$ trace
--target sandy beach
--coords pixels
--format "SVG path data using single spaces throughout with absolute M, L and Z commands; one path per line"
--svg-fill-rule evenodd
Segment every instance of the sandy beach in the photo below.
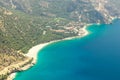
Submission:
M 46 46 L 52 43 L 64 40 L 70 40 L 76 38 L 84 37 L 85 36 L 89 33 L 86 29 L 86 27 L 89 25 L 87 25 L 83 28 L 80 29 L 83 31 L 83 34 L 75 37 L 64 38 L 64 39 L 52 41 L 45 43 L 40 44 L 33 47 L 29 50 L 27 54 L 25 54 L 26 56 L 31 57 L 34 59 L 33 62 L 35 64 L 37 60 L 37 56 L 39 51 Z
M 45 43 L 40 44 L 35 46 L 30 49 L 29 50 L 27 54 L 24 55 L 32 58 L 33 58 L 33 60 L 31 64 L 29 64 L 22 68 L 22 70 L 26 70 L 34 65 L 30 65 L 32 64 L 36 64 L 38 52 L 46 46 L 52 43 L 64 40 L 70 40 L 76 38 L 80 38 L 85 36 L 88 35 L 89 32 L 86 30 L 86 27 L 89 25 L 87 25 L 83 28 L 81 28 L 80 32 L 82 29 L 82 34 L 78 36 L 66 38 L 59 40 L 52 41 Z M 16 74 L 17 73 L 12 73 L 8 78 L 7 80 L 13 80 L 15 78 Z
M 15 78 L 16 74 L 17 73 L 13 73 L 9 75 L 7 79 L 8 80 L 13 80 Z
M 40 44 L 33 47 L 29 50 L 27 54 L 24 54 L 29 57 L 31 57 L 33 58 L 32 64 L 33 62 L 35 64 L 37 60 L 37 53 L 44 47 L 49 44 L 51 43 L 42 43 L 44 44 Z

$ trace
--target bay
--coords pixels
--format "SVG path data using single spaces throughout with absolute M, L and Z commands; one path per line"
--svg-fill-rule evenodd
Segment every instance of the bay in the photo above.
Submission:
M 62 41 L 57 42 L 49 45 L 42 49 L 38 54 L 38 58 L 37 62 L 35 66 L 27 70 L 22 72 L 18 72 L 16 78 L 13 80 L 120 80 L 120 20 L 114 20 L 112 24 L 94 25 L 88 27 L 87 30 L 88 30 L 90 34 L 82 38 L 75 39 Z

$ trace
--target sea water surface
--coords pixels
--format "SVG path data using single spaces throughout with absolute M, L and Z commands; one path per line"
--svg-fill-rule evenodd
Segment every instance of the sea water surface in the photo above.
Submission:
M 83 38 L 69 40 L 57 42 L 49 45 L 42 49 L 39 53 L 37 62 L 35 66 L 25 71 L 21 72 L 19 72 L 14 80 L 120 80 L 120 20 L 115 20 L 114 19 L 113 24 L 105 25 L 93 25 L 87 28 L 90 33 L 89 35 Z

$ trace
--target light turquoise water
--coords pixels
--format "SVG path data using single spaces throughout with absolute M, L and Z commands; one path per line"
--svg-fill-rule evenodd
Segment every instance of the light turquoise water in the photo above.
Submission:
M 98 25 L 100 26 L 94 25 L 93 25 L 87 28 L 90 32 L 91 33 L 87 36 L 83 38 L 70 40 L 66 41 L 61 41 L 47 46 L 39 52 L 38 56 L 38 60 L 36 65 L 28 70 L 27 70 L 23 72 L 19 72 L 14 80 L 120 80 L 120 20 L 117 20 L 113 21 L 113 24 L 107 25 Z

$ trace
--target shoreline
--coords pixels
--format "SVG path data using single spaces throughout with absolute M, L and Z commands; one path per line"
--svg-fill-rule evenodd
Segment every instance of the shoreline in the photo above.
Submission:
M 30 63 L 32 64 L 28 64 L 22 68 L 20 69 L 23 70 L 21 71 L 26 70 L 32 67 L 32 65 L 33 67 L 35 63 L 36 65 L 37 60 L 37 56 L 39 51 L 41 50 L 46 46 L 53 43 L 61 41 L 74 39 L 77 38 L 81 38 L 88 35 L 89 33 L 90 32 L 86 29 L 89 25 L 90 24 L 86 24 L 83 28 L 81 28 L 80 32 L 82 30 L 83 33 L 80 35 L 72 37 L 64 38 L 64 39 L 49 41 L 51 42 L 42 43 L 32 47 L 33 48 L 30 48 L 27 54 L 23 54 L 28 57 L 33 58 L 32 62 Z M 8 76 L 7 80 L 13 80 L 16 76 L 17 72 L 13 73 L 12 73 Z
M 32 65 L 33 67 L 35 63 L 36 65 L 37 60 L 37 56 L 39 51 L 41 50 L 46 46 L 55 42 L 64 41 L 65 40 L 69 40 L 77 38 L 81 38 L 88 35 L 90 33 L 86 28 L 91 25 L 94 25 L 92 24 L 86 24 L 82 29 L 81 27 L 80 32 L 82 30 L 83 33 L 79 32 L 82 34 L 77 36 L 65 38 L 64 39 L 49 41 L 51 42 L 42 43 L 32 47 L 33 48 L 30 48 L 27 54 L 22 54 L 30 58 L 33 58 L 32 62 L 29 64 L 28 64 L 21 68 L 22 71 L 26 70 L 32 67 Z M 16 74 L 17 72 L 13 73 L 12 73 L 8 76 L 7 80 L 13 80 L 16 76 Z M 116 18 L 112 18 L 112 21 L 116 19 Z M 120 19 L 120 17 L 118 18 L 117 19 Z M 99 25 L 99 23 L 96 24 Z
M 46 46 L 53 43 L 61 41 L 75 39 L 76 38 L 80 38 L 85 36 L 89 34 L 90 33 L 86 30 L 87 26 L 88 26 L 90 25 L 86 25 L 86 26 L 83 27 L 85 28 L 81 28 L 82 32 L 85 32 L 81 35 L 72 37 L 64 38 L 65 39 L 56 40 L 44 43 L 39 44 L 35 46 L 34 46 L 30 49 L 29 50 L 27 54 L 25 54 L 25 56 L 33 58 L 33 59 L 32 63 L 35 64 L 36 64 L 37 60 L 37 58 L 38 52 Z

